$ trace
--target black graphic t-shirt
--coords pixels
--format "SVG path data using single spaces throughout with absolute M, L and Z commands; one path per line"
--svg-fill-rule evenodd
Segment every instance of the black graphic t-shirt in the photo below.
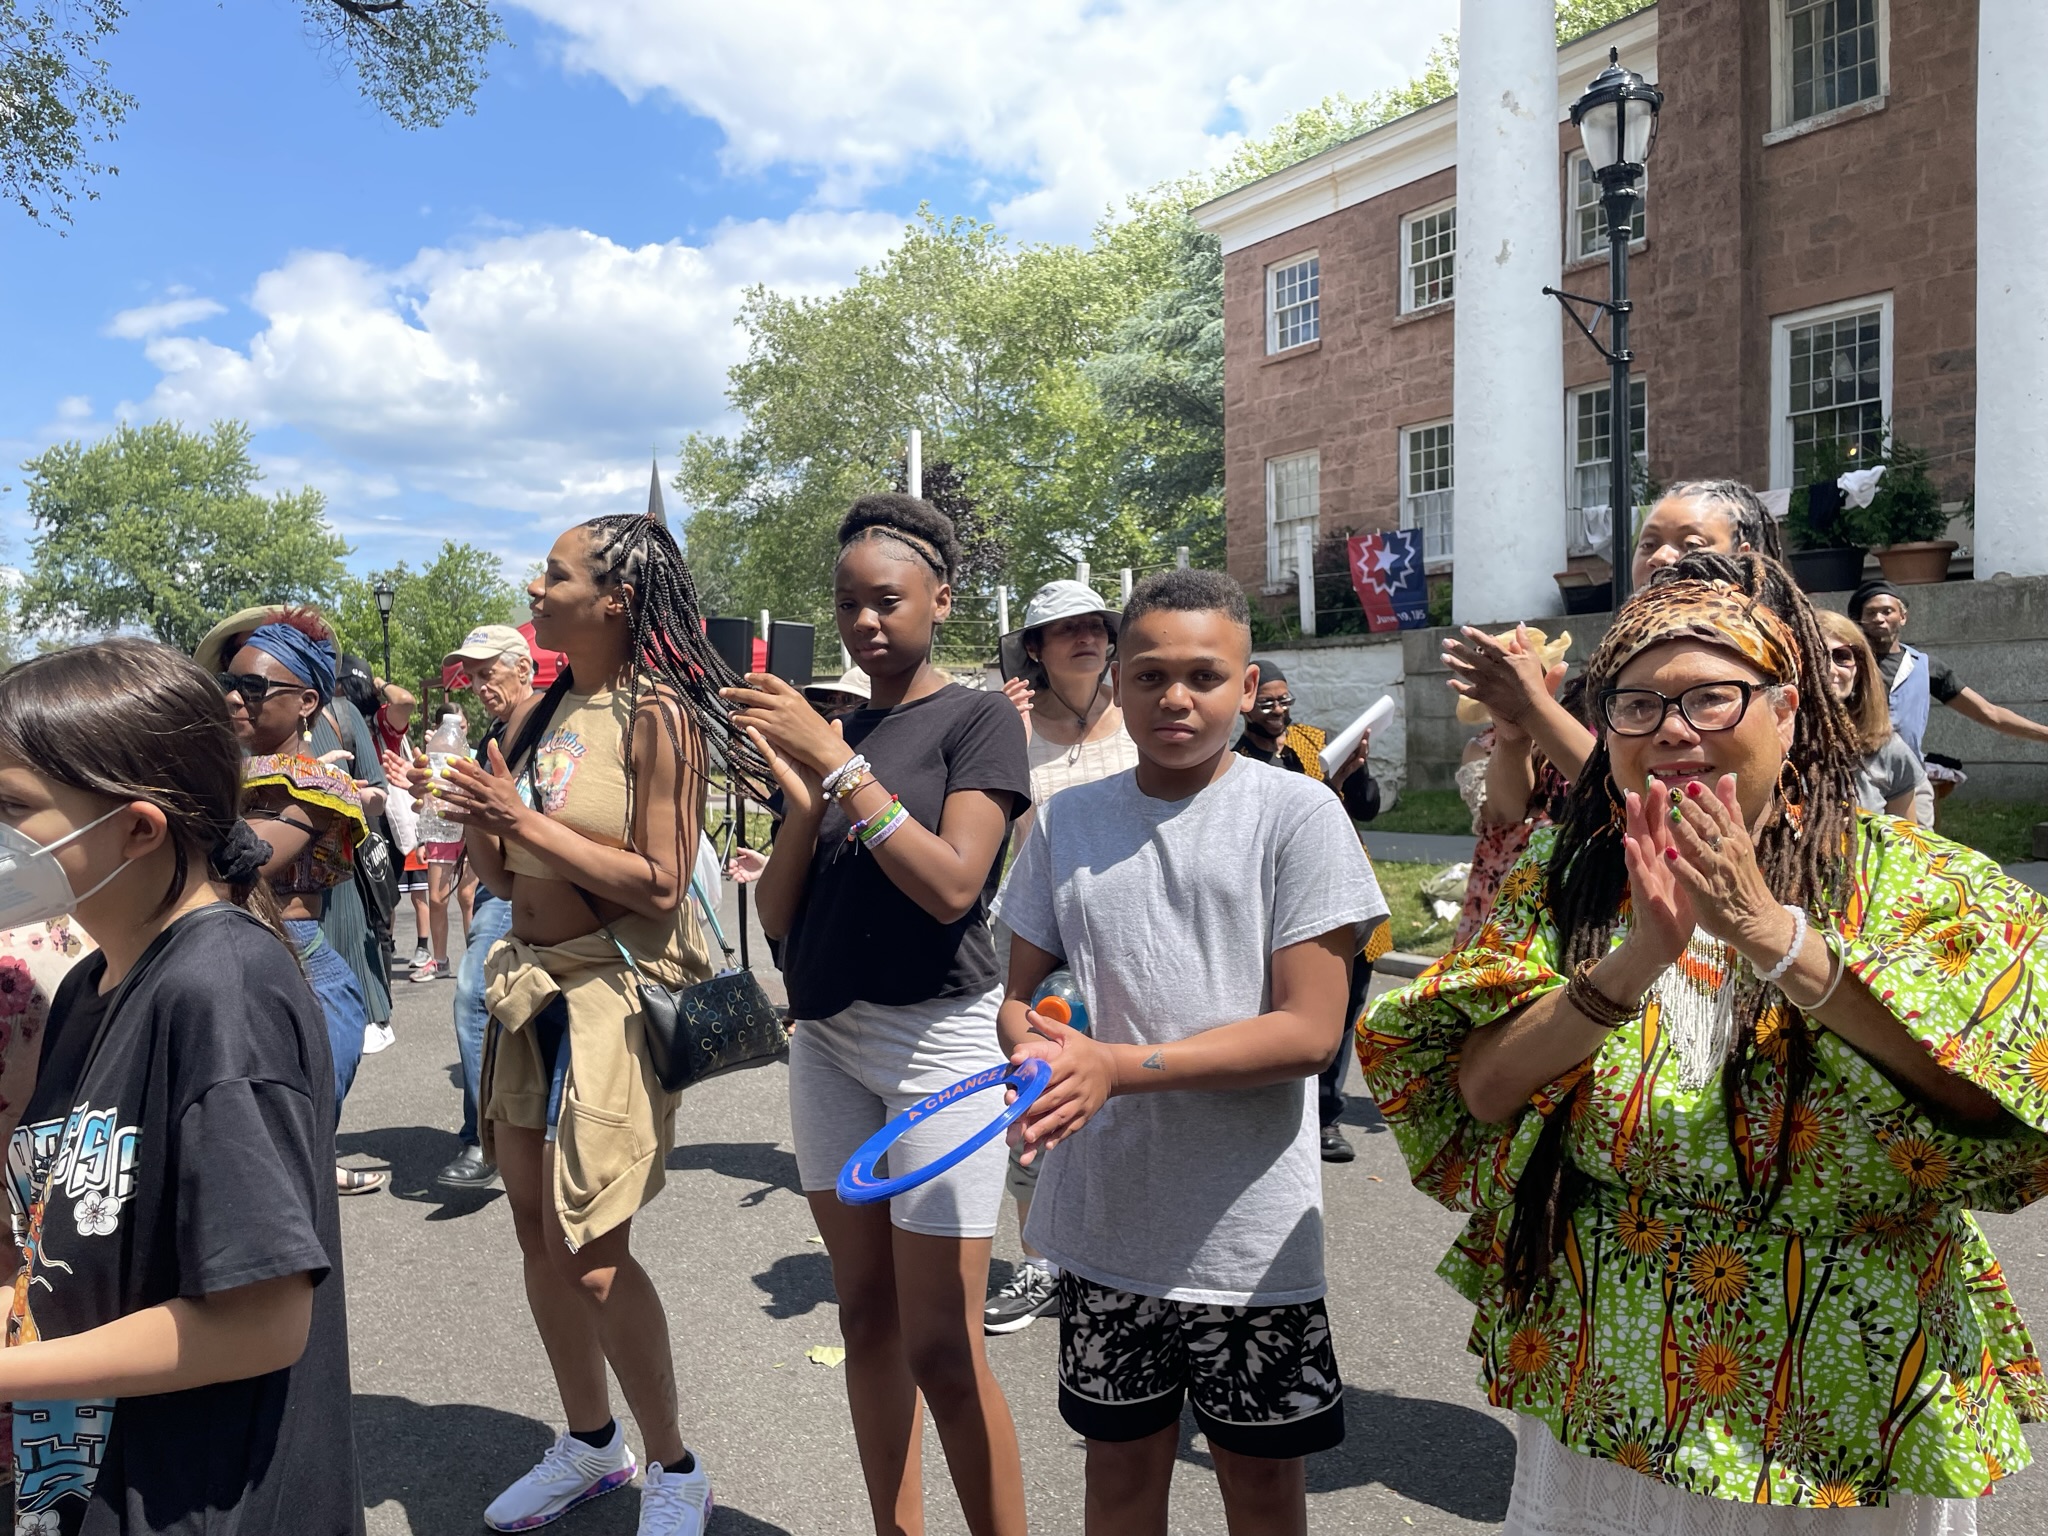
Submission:
M 310 1337 L 296 1365 L 259 1377 L 120 1401 L 15 1402 L 16 1530 L 38 1536 L 243 1536 L 286 1531 L 312 1536 L 355 1536 L 363 1530 L 354 1464 L 338 1212 L 333 1175 L 332 1068 L 320 1009 L 288 950 L 248 914 L 223 905 L 188 915 L 165 930 L 141 957 L 123 994 L 99 995 L 105 958 L 93 955 L 67 975 L 53 1001 L 36 1086 L 7 1150 L 7 1179 L 16 1240 L 33 1275 L 7 1326 L 22 1341 L 71 1336 L 176 1298 L 200 1298 L 286 1275 L 309 1274 L 315 1282 Z

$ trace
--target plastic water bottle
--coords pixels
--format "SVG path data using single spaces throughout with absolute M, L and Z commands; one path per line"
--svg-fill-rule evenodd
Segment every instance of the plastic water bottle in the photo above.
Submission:
M 1051 973 L 1041 984 L 1032 1001 L 1032 1009 L 1047 1018 L 1056 1019 L 1084 1034 L 1092 1034 L 1087 1006 L 1070 970 L 1063 967 Z
M 437 781 L 445 779 L 450 759 L 469 757 L 469 751 L 464 718 L 460 711 L 451 709 L 445 713 L 436 729 L 427 737 L 425 744 L 431 778 Z

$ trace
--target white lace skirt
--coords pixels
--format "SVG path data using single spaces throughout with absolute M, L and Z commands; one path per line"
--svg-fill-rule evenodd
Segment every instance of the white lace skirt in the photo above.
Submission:
M 1916 1495 L 1896 1496 L 1887 1507 L 1832 1510 L 1763 1506 L 1699 1496 L 1632 1471 L 1616 1463 L 1585 1456 L 1563 1447 L 1539 1418 L 1518 1414 L 1516 1466 L 1503 1536 L 1976 1536 L 1975 1501 Z

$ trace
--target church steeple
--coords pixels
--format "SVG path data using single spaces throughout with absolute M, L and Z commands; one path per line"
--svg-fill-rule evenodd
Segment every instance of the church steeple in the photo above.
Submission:
M 652 463 L 646 517 L 666 527 L 668 522 L 666 514 L 657 457 L 653 457 Z

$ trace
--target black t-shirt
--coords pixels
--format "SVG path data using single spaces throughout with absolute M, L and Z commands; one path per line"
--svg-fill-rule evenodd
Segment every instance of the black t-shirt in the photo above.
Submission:
M 1000 843 L 974 907 L 952 924 L 939 924 L 891 881 L 871 854 L 849 841 L 850 822 L 835 803 L 824 816 L 801 909 L 783 945 L 781 963 L 793 1015 L 805 1019 L 826 1018 L 857 1000 L 893 1006 L 984 993 L 1000 979 L 985 918 L 1004 860 Z M 1029 773 L 1023 725 L 1007 696 L 949 684 L 929 696 L 888 709 L 866 709 L 841 717 L 845 740 L 870 761 L 876 778 L 922 826 L 936 833 L 948 794 L 982 789 L 1012 795 L 1011 819 L 1029 805 Z
M 17 1244 L 28 1237 L 30 1208 L 48 1192 L 24 1326 L 43 1338 L 71 1336 L 178 1297 L 195 1298 L 301 1272 L 315 1280 L 309 1341 L 295 1366 L 262 1376 L 158 1395 L 110 1400 L 13 1404 L 17 1509 L 40 1535 L 355 1536 L 363 1527 L 353 1448 L 339 1220 L 332 1170 L 335 1112 L 326 1025 L 293 956 L 249 914 L 221 905 L 176 921 L 142 955 L 123 992 L 100 996 L 104 957 L 92 956 L 67 975 L 54 997 L 35 1088 L 8 1148 L 7 1176 Z
M 1931 696 L 1938 702 L 1948 704 L 1961 693 L 1964 687 L 1946 664 L 1922 652 Z M 1878 659 L 1879 668 L 1888 690 L 1895 682 L 1903 664 L 1905 651 L 1896 645 L 1889 653 Z

